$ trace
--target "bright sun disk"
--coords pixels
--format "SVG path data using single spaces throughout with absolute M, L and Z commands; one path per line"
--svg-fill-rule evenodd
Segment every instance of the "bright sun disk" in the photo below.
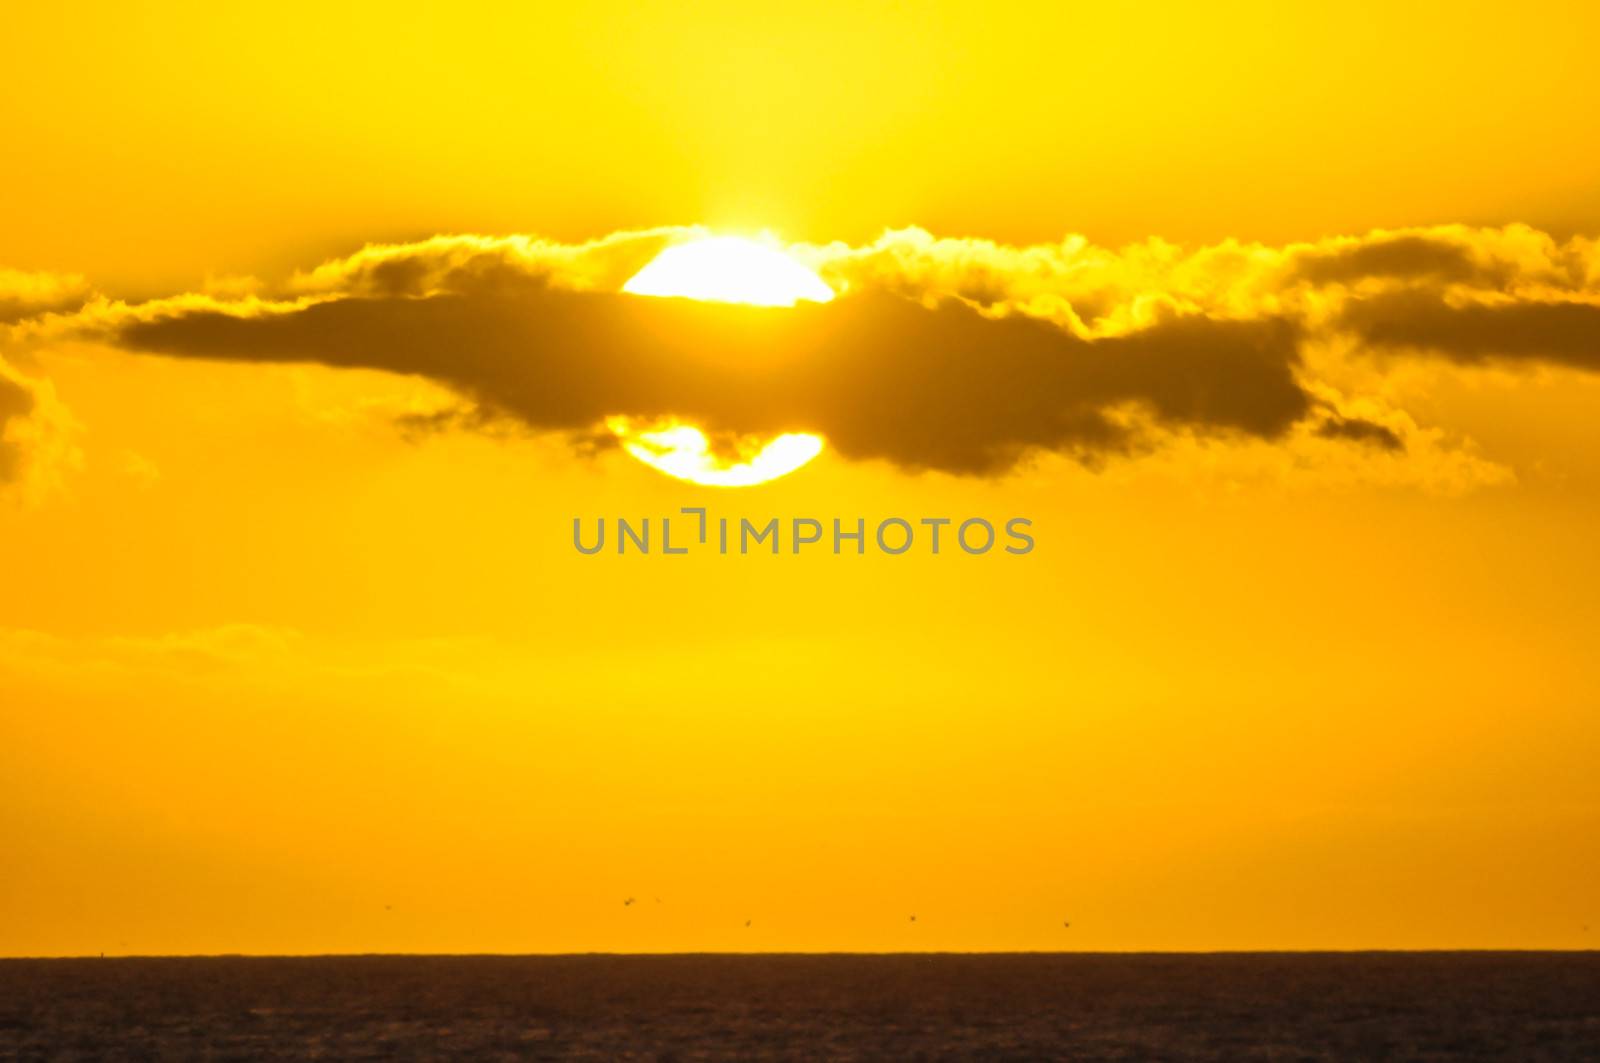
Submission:
M 709 438 L 698 427 L 673 421 L 641 424 L 628 417 L 615 416 L 606 419 L 606 425 L 632 457 L 671 477 L 706 486 L 723 487 L 752 486 L 791 473 L 816 457 L 824 445 L 820 436 L 804 433 L 787 433 L 765 441 L 749 437 L 737 440 L 736 456 L 721 459 L 713 453 Z
M 667 248 L 623 285 L 623 291 L 637 295 L 680 297 L 701 300 L 788 308 L 801 300 L 823 303 L 833 300 L 834 291 L 814 272 L 772 243 L 734 236 L 703 238 Z

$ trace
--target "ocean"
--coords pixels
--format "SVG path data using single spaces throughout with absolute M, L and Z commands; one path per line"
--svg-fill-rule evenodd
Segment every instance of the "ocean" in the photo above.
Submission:
M 244 957 L 0 960 L 0 1058 L 97 1060 L 426 1059 L 700 1060 L 735 1059 L 941 1060 L 1600 1060 L 1600 953 L 1044 954 Z

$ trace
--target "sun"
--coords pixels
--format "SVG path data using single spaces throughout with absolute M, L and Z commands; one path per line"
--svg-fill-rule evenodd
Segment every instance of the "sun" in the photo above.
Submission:
M 623 285 L 625 293 L 784 308 L 803 300 L 824 304 L 834 299 L 834 291 L 810 268 L 788 255 L 774 239 L 755 240 L 736 236 L 708 237 L 667 248 Z M 642 423 L 630 417 L 607 417 L 606 426 L 632 457 L 671 477 L 705 486 L 745 488 L 797 471 L 823 450 L 823 438 L 809 433 L 787 433 L 768 440 L 745 435 L 715 450 L 705 432 L 693 425 L 671 420 Z
M 605 424 L 631 456 L 668 476 L 705 486 L 724 487 L 746 487 L 772 480 L 797 470 L 818 455 L 824 446 L 821 437 L 806 433 L 786 433 L 769 440 L 746 436 L 733 440 L 726 457 L 714 453 L 708 436 L 695 426 L 671 420 L 640 424 L 629 417 L 608 417 Z
M 622 289 L 631 294 L 674 297 L 775 307 L 791 307 L 801 300 L 823 303 L 833 300 L 835 292 L 813 271 L 783 251 L 774 241 L 760 241 L 738 236 L 708 237 L 667 248 L 630 279 Z

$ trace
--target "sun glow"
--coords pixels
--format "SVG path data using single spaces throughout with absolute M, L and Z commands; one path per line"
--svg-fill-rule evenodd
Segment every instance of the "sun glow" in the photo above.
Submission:
M 697 427 L 673 421 L 638 423 L 628 417 L 615 416 L 606 419 L 606 425 L 630 455 L 666 475 L 705 486 L 740 487 L 755 485 L 791 473 L 815 458 L 823 448 L 822 438 L 806 433 L 786 433 L 770 440 L 744 436 L 732 441 L 729 456 L 714 454 L 709 437 Z
M 823 303 L 833 300 L 834 292 L 816 273 L 787 254 L 773 241 L 759 241 L 741 237 L 731 236 L 707 238 L 667 248 L 624 284 L 623 291 L 637 295 L 682 297 L 700 300 L 789 308 L 801 300 Z

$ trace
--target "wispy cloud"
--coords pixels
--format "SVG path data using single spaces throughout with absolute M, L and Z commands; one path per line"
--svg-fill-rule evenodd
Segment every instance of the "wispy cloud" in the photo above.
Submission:
M 0 493 L 36 499 L 58 485 L 63 470 L 78 463 L 79 453 L 76 445 L 77 423 L 59 400 L 50 381 L 24 375 L 0 358 Z
M 89 284 L 83 276 L 0 269 L 0 325 L 10 324 L 47 313 L 72 311 L 84 305 L 92 294 Z

